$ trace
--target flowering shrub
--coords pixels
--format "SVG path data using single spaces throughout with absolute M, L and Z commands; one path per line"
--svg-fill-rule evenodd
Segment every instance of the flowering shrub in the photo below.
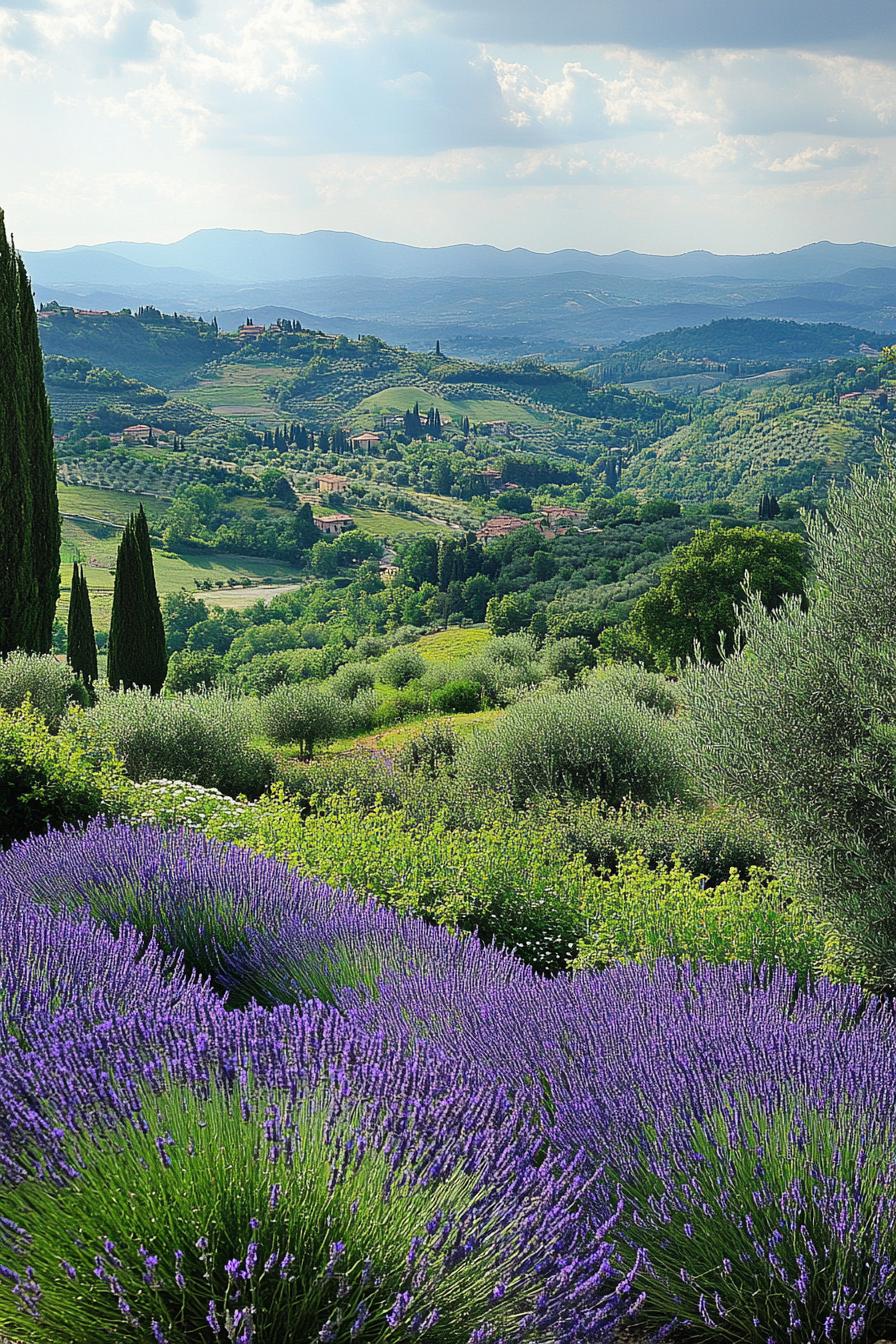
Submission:
M 27 1340 L 65 1339 L 75 1344 L 143 1338 L 174 1344 L 194 1338 L 248 1344 L 253 1340 L 388 1341 L 428 1337 L 472 1344 L 563 1338 L 571 1343 L 604 1340 L 625 1310 L 626 1292 L 617 1292 L 604 1239 L 582 1236 L 573 1210 L 581 1179 L 574 1168 L 547 1169 L 519 1133 L 519 1118 L 495 1095 L 443 1084 L 442 1095 L 417 1097 L 408 1084 L 425 1081 L 383 1061 L 368 1104 L 334 1087 L 306 1097 L 300 1070 L 293 1081 L 301 1100 L 259 1086 L 213 1087 L 207 1097 L 169 1084 L 158 1094 L 139 1089 L 112 1129 L 85 1143 L 76 1130 L 63 1149 L 73 1175 L 60 1186 L 35 1171 L 5 1194 L 5 1215 L 14 1225 L 5 1254 L 12 1292 L 0 1297 L 0 1326 Z M 9 1316 L 14 1293 L 32 1320 Z
M 137 821 L 154 822 L 163 827 L 182 827 L 198 831 L 213 830 L 217 839 L 238 841 L 245 829 L 250 805 L 217 790 L 181 781 L 150 780 L 139 784 L 126 781 L 107 799 L 109 812 Z
M 541 1098 L 551 1142 L 560 1152 L 585 1152 L 598 1176 L 591 1192 L 593 1212 L 624 1196 L 617 1234 L 628 1251 L 634 1288 L 646 1295 L 641 1317 L 655 1329 L 677 1320 L 688 1325 L 687 1338 L 789 1344 L 878 1339 L 896 1327 L 896 1205 L 892 1192 L 896 1130 L 891 1099 L 896 1082 L 896 1019 L 888 1002 L 866 999 L 860 989 L 823 982 L 802 993 L 797 978 L 779 969 L 760 977 L 748 966 L 683 968 L 666 961 L 509 986 L 481 982 L 460 993 L 456 981 L 439 971 L 380 984 L 376 998 L 354 994 L 355 1017 L 397 1042 L 410 1036 L 431 1040 L 462 1067 L 466 1077 L 530 1085 Z
M 78 1033 L 113 1016 L 135 1011 L 149 1001 L 172 1012 L 182 1005 L 192 1006 L 215 1001 L 209 987 L 183 973 L 180 953 L 165 955 L 155 942 L 127 927 L 115 935 L 82 913 L 60 915 L 34 904 L 28 896 L 4 889 L 0 903 L 0 1043 L 12 1039 L 23 1045 L 36 1044 L 50 1025 Z
M 162 830 L 154 826 L 108 825 L 100 819 L 84 828 L 29 839 L 0 857 L 0 898 L 23 903 L 39 902 L 59 911 L 89 911 L 114 931 L 138 930 L 168 955 L 179 954 L 189 969 L 208 977 L 236 1003 L 252 997 L 269 1004 L 334 999 L 345 986 L 373 985 L 385 974 L 445 963 L 475 979 L 487 970 L 497 982 L 531 974 L 522 963 L 508 955 L 458 943 L 451 934 L 420 919 L 404 918 L 374 902 L 360 903 L 347 893 L 301 876 L 286 864 L 180 829 Z

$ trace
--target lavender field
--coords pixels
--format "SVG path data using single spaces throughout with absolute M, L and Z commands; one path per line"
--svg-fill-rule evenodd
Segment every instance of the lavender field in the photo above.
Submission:
M 181 830 L 96 822 L 15 843 L 0 859 L 0 1182 L 0 1334 L 13 1341 L 332 1341 L 429 1340 L 463 1344 L 579 1344 L 616 1338 L 631 1325 L 648 1338 L 795 1341 L 876 1339 L 895 1322 L 893 1174 L 896 1024 L 886 1003 L 822 980 L 807 988 L 788 972 L 742 965 L 684 967 L 669 960 L 544 979 L 514 956 L 301 877 L 287 865 Z

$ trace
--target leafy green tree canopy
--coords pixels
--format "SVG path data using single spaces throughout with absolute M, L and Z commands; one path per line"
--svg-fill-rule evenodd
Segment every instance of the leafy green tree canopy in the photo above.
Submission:
M 660 670 L 669 671 L 692 658 L 697 644 L 706 660 L 716 661 L 733 648 L 737 608 L 744 602 L 746 580 L 768 610 L 777 607 L 786 595 L 802 595 L 808 569 L 808 553 L 803 539 L 799 535 L 758 528 L 727 528 L 717 523 L 698 533 L 687 543 L 677 546 L 661 572 L 660 583 L 636 601 L 626 627 L 635 646 L 640 648 Z

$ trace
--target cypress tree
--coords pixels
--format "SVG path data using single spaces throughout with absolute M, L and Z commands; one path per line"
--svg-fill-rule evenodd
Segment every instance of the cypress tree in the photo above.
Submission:
M 91 606 L 86 576 L 77 562 L 73 567 L 67 637 L 67 659 L 74 672 L 91 688 L 97 679 L 97 654 Z
M 142 505 L 137 513 L 131 515 L 124 529 L 117 559 L 108 648 L 107 673 L 109 684 L 114 690 L 147 686 L 154 695 L 160 693 L 167 671 L 167 654 L 164 625 L 156 587 L 147 520 Z
M 19 257 L 18 263 L 21 304 L 22 341 L 25 366 L 25 417 L 32 496 L 32 561 L 37 589 L 37 597 L 31 646 L 38 652 L 48 652 L 52 646 L 52 633 L 60 586 L 60 551 L 61 533 L 51 412 L 44 382 L 43 359 L 32 292 L 24 265 Z
M 17 322 L 18 298 L 18 281 L 15 255 L 7 239 L 3 218 L 0 212 L 0 654 L 28 644 L 37 585 L 29 562 L 31 547 L 31 494 L 25 449 L 23 400 L 20 373 L 20 335 Z
M 5 231 L 4 216 L 0 210 L 0 655 L 18 647 L 34 652 L 49 652 L 52 642 L 52 629 L 59 586 L 59 521 L 51 419 L 43 379 L 43 365 L 33 298 L 25 269 Z
M 164 624 L 156 585 L 148 525 L 142 504 L 135 516 L 135 533 L 138 554 L 143 573 L 144 609 L 144 640 L 146 679 L 143 684 L 148 685 L 154 694 L 161 692 L 167 673 L 168 658 Z
M 132 516 L 126 523 L 117 553 L 111 617 L 107 651 L 107 680 L 113 690 L 125 689 L 140 684 L 138 665 L 139 651 L 136 630 L 142 605 L 142 573 L 136 553 Z

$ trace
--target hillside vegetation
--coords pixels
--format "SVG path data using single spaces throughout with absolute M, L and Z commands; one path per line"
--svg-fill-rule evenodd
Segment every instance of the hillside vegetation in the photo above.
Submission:
M 745 401 L 723 403 L 657 444 L 635 451 L 627 464 L 624 481 L 629 489 L 647 489 L 680 500 L 726 499 L 743 508 L 765 491 L 780 495 L 807 489 L 819 499 L 832 479 L 842 481 L 854 465 L 870 466 L 879 459 L 876 440 L 880 430 L 880 415 L 869 408 L 848 409 L 823 401 L 796 399 L 792 395 L 767 393 L 752 396 Z
M 605 381 L 626 381 L 665 374 L 682 375 L 698 372 L 710 363 L 724 368 L 730 364 L 737 365 L 736 372 L 752 372 L 860 355 L 863 344 L 872 349 L 879 349 L 888 342 L 880 333 L 832 323 L 812 323 L 767 319 L 726 318 L 698 326 L 682 327 L 625 343 L 603 354 L 595 369 Z
M 531 357 L 500 365 L 404 350 L 369 336 L 354 340 L 281 323 L 251 341 L 221 334 L 212 325 L 151 310 L 92 318 L 61 314 L 40 321 L 43 341 L 83 352 L 47 355 L 48 385 L 56 416 L 67 559 L 82 559 L 94 570 L 101 627 L 105 619 L 111 533 L 126 512 L 123 496 L 145 501 L 159 556 L 163 592 L 215 588 L 225 610 L 251 608 L 248 585 L 326 579 L 353 586 L 379 559 L 398 579 L 392 604 L 408 625 L 483 620 L 490 601 L 503 604 L 494 619 L 506 632 L 541 625 L 596 643 L 607 629 L 623 624 L 635 601 L 656 583 L 662 559 L 712 517 L 744 524 L 756 519 L 796 528 L 798 509 L 821 502 L 829 483 L 844 480 L 855 465 L 876 466 L 879 435 L 894 427 L 892 369 L 858 348 L 871 333 L 857 329 L 767 321 L 727 321 L 671 332 L 625 347 L 588 369 L 558 368 Z M 421 568 L 392 555 L 423 537 L 460 539 L 497 515 L 530 524 L 521 533 L 487 544 L 488 562 L 466 558 L 457 573 L 433 557 Z M 353 537 L 317 542 L 311 511 L 320 519 L 347 512 L 355 525 Z M 622 386 L 608 378 L 651 370 L 672 394 Z M 548 528 L 546 509 L 574 511 Z M 153 427 L 129 438 L 134 423 Z M 338 485 L 320 491 L 328 474 Z

